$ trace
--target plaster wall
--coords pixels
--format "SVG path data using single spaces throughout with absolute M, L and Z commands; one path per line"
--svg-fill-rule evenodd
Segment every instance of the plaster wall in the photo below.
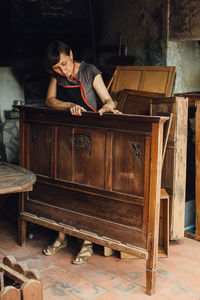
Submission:
M 171 42 L 169 41 L 167 45 L 167 65 L 176 66 L 176 78 L 175 82 L 174 93 L 180 93 L 189 92 L 200 91 L 200 47 L 199 43 L 197 41 L 191 42 L 193 41 L 181 42 Z
M 0 111 L 1 115 L 0 116 L 2 121 L 4 121 L 5 120 L 4 115 L 4 111 L 7 110 L 11 110 L 12 108 L 13 100 L 23 100 L 24 98 L 23 88 L 19 83 L 13 73 L 11 67 L 0 67 L 0 92 L 1 90 L 0 97 Z

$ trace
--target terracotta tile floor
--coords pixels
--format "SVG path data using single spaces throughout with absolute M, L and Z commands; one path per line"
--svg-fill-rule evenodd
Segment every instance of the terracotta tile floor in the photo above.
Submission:
M 9 254 L 14 255 L 18 262 L 22 261 L 26 263 L 29 268 L 37 268 L 41 273 L 43 278 L 44 292 L 44 300 L 58 300 L 67 299 L 71 300 L 80 299 L 91 300 L 95 299 L 102 300 L 123 300 L 152 299 L 165 300 L 170 299 L 193 300 L 200 299 L 200 243 L 191 239 L 185 238 L 181 240 L 170 242 L 170 254 L 169 258 L 159 258 L 158 263 L 158 270 L 156 294 L 150 297 L 145 294 L 145 261 L 141 259 L 131 259 L 121 260 L 116 256 L 104 257 L 102 254 L 102 247 L 96 246 L 95 253 L 88 263 L 84 265 L 76 266 L 71 263 L 73 256 L 78 250 L 79 246 L 76 240 L 72 238 L 69 239 L 69 247 L 62 250 L 54 256 L 48 257 L 42 254 L 42 249 L 53 237 L 52 231 L 33 225 L 28 228 L 34 235 L 33 240 L 27 239 L 26 246 L 22 247 L 18 246 L 16 241 L 17 237 L 16 225 L 13 223 L 1 218 L 0 221 L 0 260 L 5 256 Z

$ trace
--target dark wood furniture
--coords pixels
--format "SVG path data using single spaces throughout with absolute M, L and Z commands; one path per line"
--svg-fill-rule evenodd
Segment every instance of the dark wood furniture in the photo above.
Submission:
M 21 106 L 20 108 L 21 165 L 33 171 L 37 176 L 37 181 L 32 192 L 21 198 L 19 229 L 19 242 L 23 246 L 26 235 L 26 222 L 31 222 L 84 239 L 88 239 L 95 243 L 135 255 L 146 259 L 146 293 L 151 295 L 155 287 L 159 221 L 161 177 L 163 124 L 168 118 L 162 117 L 105 114 L 101 117 L 96 113 L 83 113 L 83 117 L 75 117 L 64 111 L 57 111 L 45 107 Z

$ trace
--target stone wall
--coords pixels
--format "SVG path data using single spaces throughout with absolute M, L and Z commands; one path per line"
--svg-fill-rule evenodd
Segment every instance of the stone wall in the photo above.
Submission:
M 162 0 L 152 1 L 146 0 L 142 1 L 138 0 L 103 0 L 98 2 L 98 6 L 96 8 L 99 14 L 98 21 L 101 25 L 101 26 L 96 37 L 97 46 L 116 45 L 118 48 L 120 41 L 120 35 L 123 44 L 127 46 L 127 54 L 134 56 L 139 57 L 142 65 L 163 65 L 166 61 L 166 48 L 167 26 L 167 2 Z M 109 56 L 113 54 L 118 55 L 117 48 L 115 53 L 102 53 L 100 59 L 101 59 L 100 63 L 105 63 Z
M 200 40 L 200 4 L 199 0 L 169 0 L 169 13 L 170 11 L 169 20 L 169 40 L 174 41 L 185 41 Z

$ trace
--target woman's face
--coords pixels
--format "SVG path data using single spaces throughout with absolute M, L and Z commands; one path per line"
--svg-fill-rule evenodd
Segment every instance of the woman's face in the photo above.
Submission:
M 52 66 L 52 70 L 58 74 L 65 77 L 70 77 L 72 75 L 74 67 L 73 60 L 72 62 L 73 56 L 71 50 L 69 56 L 64 53 L 60 53 L 60 59 L 58 63 Z

